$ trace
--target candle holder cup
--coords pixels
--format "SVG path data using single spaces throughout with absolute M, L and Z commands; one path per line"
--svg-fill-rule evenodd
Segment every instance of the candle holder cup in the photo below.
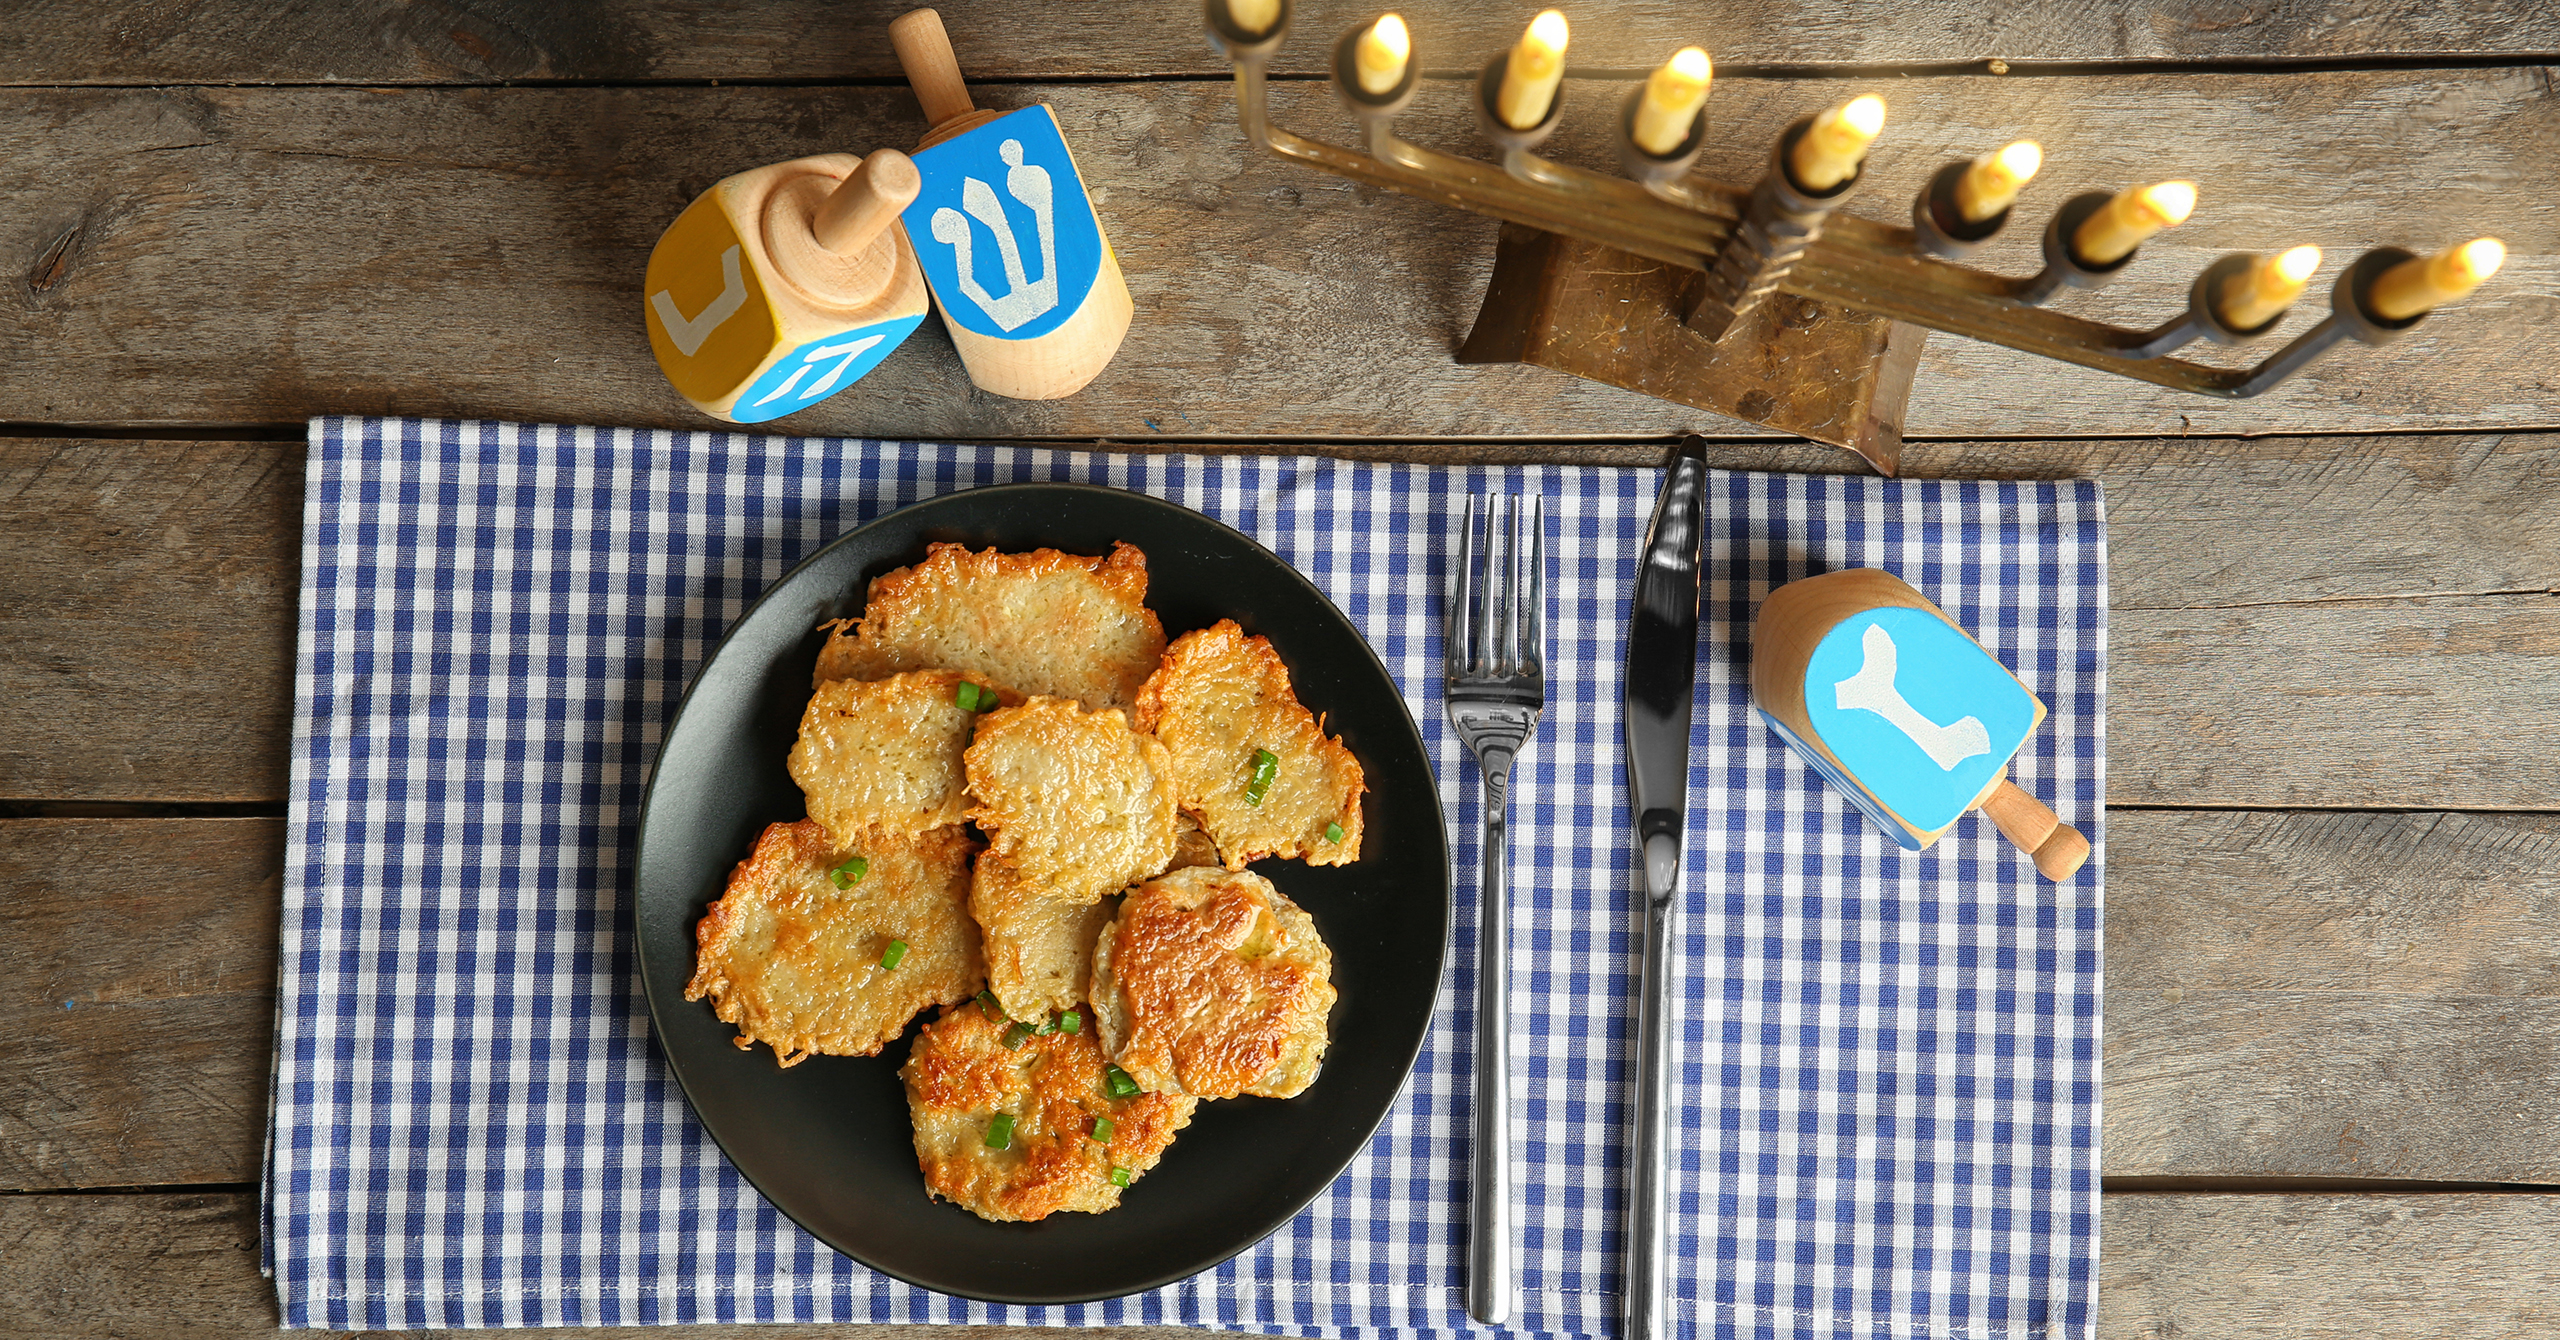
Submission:
M 1789 150 L 1810 121 L 1792 124 L 1749 189 L 1690 174 L 1706 135 L 1703 113 L 1674 155 L 1650 156 L 1632 143 L 1633 98 L 1618 109 L 1616 176 L 1557 162 L 1534 153 L 1562 118 L 1561 91 L 1538 126 L 1514 132 L 1492 112 L 1503 61 L 1487 64 L 1473 88 L 1479 127 L 1502 161 L 1492 164 L 1398 140 L 1390 125 L 1418 87 L 1416 53 L 1397 88 L 1374 98 L 1358 91 L 1355 31 L 1335 46 L 1336 88 L 1362 125 L 1365 153 L 1279 129 L 1268 118 L 1267 65 L 1290 21 L 1286 0 L 1269 34 L 1244 35 L 1225 13 L 1225 0 L 1207 0 L 1209 34 L 1233 61 L 1240 128 L 1253 148 L 1333 175 L 1502 219 L 1491 283 L 1459 362 L 1526 361 L 1852 449 L 1889 475 L 1898 467 L 1903 407 L 1925 331 L 1936 330 L 2183 392 L 2228 400 L 2262 394 L 2344 339 L 2380 345 L 2424 319 L 2384 320 L 2369 307 L 2373 277 L 2410 254 L 2393 247 L 2366 253 L 2337 283 L 2329 316 L 2254 368 L 2220 368 L 2168 355 L 2198 339 L 2232 345 L 2267 334 L 2285 315 L 2245 332 L 2223 324 L 2212 303 L 2236 258 L 2224 257 L 2191 287 L 2185 314 L 2147 331 L 2091 321 L 2045 307 L 2065 288 L 2097 289 L 2131 266 L 2140 248 L 2102 266 L 2073 254 L 2069 238 L 2111 195 L 2097 191 L 2069 199 L 2043 229 L 2043 269 L 2020 279 L 1954 264 L 2003 230 L 2014 209 L 1968 224 L 1954 204 L 1965 163 L 1940 168 L 1912 206 L 1910 228 L 1877 223 L 1844 210 L 1865 169 L 1826 192 L 1803 191 L 1788 173 Z

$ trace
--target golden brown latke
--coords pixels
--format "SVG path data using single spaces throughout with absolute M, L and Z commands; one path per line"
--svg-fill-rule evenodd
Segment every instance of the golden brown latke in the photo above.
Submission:
M 1086 711 L 1069 699 L 1035 696 L 1021 705 L 984 714 L 964 757 L 968 793 L 975 802 L 967 816 L 987 832 L 991 851 L 1057 899 L 1089 904 L 1167 866 L 1174 853 L 1176 808 L 1169 764 L 1163 745 L 1132 730 L 1119 710 Z
M 1144 1089 L 1215 1098 L 1252 1094 L 1283 1098 L 1295 1096 L 1314 1081 L 1328 1041 L 1328 1016 L 1337 994 L 1329 982 L 1330 953 L 1307 914 L 1256 873 L 1197 868 L 1170 872 L 1131 890 L 1096 944 L 1091 998 L 1105 1051 Z
M 788 761 L 789 771 L 806 796 L 808 814 L 840 838 L 870 826 L 908 834 L 962 821 L 966 811 L 963 760 L 979 714 L 959 706 L 955 698 L 964 675 L 947 670 L 921 670 L 874 681 L 836 680 L 821 684 L 812 695 Z
M 1142 604 L 1147 588 L 1145 557 L 1137 547 L 1117 542 L 1108 558 L 1084 557 L 1047 549 L 1013 555 L 936 542 L 923 563 L 875 578 L 860 619 L 838 622 L 816 665 L 817 680 L 878 678 L 900 671 L 930 667 L 955 670 L 1030 694 L 1075 698 L 1091 708 L 1128 708 L 1163 652 L 1165 640 L 1157 615 Z
M 1026 879 L 999 856 L 988 852 L 975 861 L 968 907 L 981 928 L 990 989 L 1012 1016 L 1037 1020 L 1071 1008 L 1082 1000 L 1090 977 L 1094 941 L 1114 910 L 1107 900 L 1081 904 L 1054 897 L 1042 885 Z
M 712 998 L 717 1016 L 738 1028 L 740 1049 L 765 1041 L 788 1068 L 812 1053 L 849 1056 L 873 1055 L 928 1006 L 969 999 L 985 980 L 977 927 L 964 910 L 973 841 L 956 825 L 909 837 L 867 829 L 839 846 L 815 820 L 769 826 L 697 926 L 697 963 L 684 999 Z M 856 855 L 868 863 L 859 881 L 840 888 L 832 873 Z M 908 945 L 894 970 L 881 963 L 893 940 Z
M 1301 858 L 1313 865 L 1347 864 L 1357 859 L 1361 843 L 1363 774 L 1358 762 L 1293 695 L 1287 669 L 1265 638 L 1245 636 L 1232 620 L 1177 638 L 1139 696 L 1137 725 L 1163 742 L 1172 757 L 1178 800 L 1210 834 L 1230 871 L 1266 855 Z M 1276 773 L 1257 804 L 1248 798 L 1256 753 L 1265 750 L 1277 756 Z M 1340 839 L 1328 835 L 1338 825 Z
M 1011 1023 L 973 1002 L 948 1009 L 922 1030 L 901 1073 L 909 1099 L 919 1161 L 929 1193 L 995 1221 L 1036 1220 L 1058 1211 L 1103 1212 L 1118 1205 L 1121 1189 L 1110 1180 L 1112 1167 L 1126 1168 L 1132 1181 L 1154 1167 L 1179 1130 L 1188 1124 L 1198 1100 L 1186 1096 L 1148 1093 L 1113 1099 L 1105 1089 L 1104 1061 L 1087 1018 L 1079 1031 L 1023 1037 L 1013 1050 L 1002 1045 Z M 1014 1118 L 1007 1149 L 987 1145 L 991 1119 L 1001 1112 Z M 1108 1143 L 1094 1139 L 1096 1117 L 1112 1122 Z

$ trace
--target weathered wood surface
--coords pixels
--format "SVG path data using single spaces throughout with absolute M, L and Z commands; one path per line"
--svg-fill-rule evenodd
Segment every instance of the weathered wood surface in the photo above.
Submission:
M 2477 814 L 2363 815 L 2125 810 L 2110 816 L 2104 1166 L 2114 1176 L 2372 1177 L 2560 1183 L 2560 941 L 2546 932 L 2560 911 L 2560 818 Z M 283 831 L 279 820 L 86 820 L 0 820 L 0 899 L 10 930 L 0 941 L 0 1024 L 24 1044 L 0 1055 L 0 1191 L 255 1180 L 262 1135 Z
M 367 83 L 895 78 L 884 26 L 912 3 L 650 5 L 623 0 L 573 6 L 469 0 L 430 5 L 229 3 L 173 8 L 128 0 L 100 7 L 36 0 L 0 36 L 0 82 L 25 84 L 298 82 Z M 2457 6 L 2386 0 L 2343 6 L 2304 0 L 2210 3 L 2152 0 L 2121 6 L 2042 0 L 1993 7 L 1858 0 L 1757 5 L 1721 0 L 1706 5 L 1650 4 L 1574 9 L 1574 69 L 1642 72 L 1680 45 L 1705 43 L 1724 67 L 2007 61 L 2235 60 L 2534 55 L 2560 51 L 2560 16 L 2527 0 L 2487 0 Z M 1123 7 L 1015 3 L 943 5 L 963 67 L 976 79 L 1223 74 L 1201 33 L 1199 5 L 1182 0 Z M 1528 11 L 1430 3 L 1405 9 L 1428 69 L 1471 70 L 1515 39 Z M 1375 5 L 1302 3 L 1278 69 L 1319 74 L 1332 38 L 1378 13 Z
M 2560 468 L 2560 434 L 2512 436 L 1935 444 L 1913 449 L 1915 474 L 2096 476 L 2108 484 L 2114 560 L 2109 797 L 2116 804 L 2543 808 L 2560 795 L 2560 573 L 2560 522 L 2547 503 Z M 0 738 L 0 797 L 149 801 L 275 801 L 284 798 L 299 527 L 299 447 L 275 443 L 152 443 L 0 439 L 0 529 L 16 537 L 13 562 L 0 566 L 0 695 L 29 707 Z M 1752 467 L 1847 468 L 1855 458 L 1799 445 L 1738 448 L 1721 459 Z M 1551 459 L 1658 460 L 1658 448 L 1558 448 L 1533 453 Z M 1443 459 L 1469 449 L 1444 446 L 1372 453 Z
M 298 444 L 172 443 L 0 439 L 0 534 L 9 537 L 0 571 L 0 696 L 13 720 L 0 730 L 0 797 L 115 799 L 239 797 L 241 778 L 281 779 L 288 768 L 301 517 L 302 451 Z
M 7 932 L 0 940 L 0 1086 L 0 1189 L 140 1186 L 253 1180 L 265 1127 L 276 973 L 282 827 L 278 820 L 0 820 L 0 901 Z
M 2100 1340 L 2367 1340 L 2545 1340 L 2560 1328 L 2560 1196 L 2528 1194 L 2361 1194 L 2344 1196 L 2112 1194 L 2103 1199 L 2097 1329 Z M 257 1273 L 257 1208 L 249 1194 L 0 1198 L 0 1242 L 9 1246 L 10 1268 L 0 1271 L 0 1340 L 115 1337 L 119 1340 L 218 1340 L 276 1333 L 272 1288 Z M 908 1326 L 693 1326 L 665 1333 L 594 1327 L 520 1331 L 527 1340 L 616 1340 L 638 1334 L 680 1335 L 690 1340 L 881 1340 L 918 1334 Z M 1097 1332 L 935 1327 L 948 1340 L 1091 1336 Z M 1162 1340 L 1201 1333 L 1173 1328 L 1120 1328 L 1106 1334 Z
M 0 422 L 129 425 L 290 422 L 316 412 L 403 412 L 609 423 L 701 425 L 658 375 L 644 340 L 638 284 L 649 245 L 689 198 L 723 174 L 807 152 L 911 143 L 919 126 L 911 96 L 898 88 L 0 89 L 0 260 L 21 285 L 0 331 Z M 1860 209 L 1888 218 L 1938 163 L 2031 130 L 2050 150 L 2029 210 L 2049 208 L 2071 192 L 2182 172 L 2204 183 L 2198 219 L 2155 243 L 2116 286 L 2063 299 L 2070 311 L 2150 324 L 2181 306 L 2189 279 L 2221 252 L 2315 240 L 2331 248 L 2331 272 L 2372 243 L 2435 245 L 2487 230 L 2506 237 L 2514 257 L 2490 288 L 2389 348 L 2343 348 L 2267 398 L 2233 405 L 2178 395 L 1947 337 L 1930 341 L 1906 423 L 1914 436 L 2346 432 L 2560 426 L 2560 219 L 2544 203 L 2560 118 L 2548 67 L 1892 81 L 1894 120 Z M 1493 222 L 1393 195 L 1364 201 L 1341 180 L 1244 153 L 1224 84 L 1023 85 L 990 95 L 997 105 L 1054 104 L 1121 256 L 1140 312 L 1127 344 L 1093 387 L 1063 402 L 1011 402 L 973 393 L 935 322 L 855 389 L 776 425 L 783 430 L 905 436 L 1563 438 L 1744 431 L 1728 420 L 1530 367 L 1453 365 L 1489 272 Z M 1719 85 L 1707 171 L 1747 181 L 1778 126 L 1851 85 L 1730 79 Z M 1274 92 L 1282 124 L 1334 137 L 1349 131 L 1328 90 L 1301 82 Z M 1457 84 L 1437 83 L 1408 127 L 1424 143 L 1470 145 Z M 1558 156 L 1603 163 L 1600 116 L 1569 114 Z M 1573 80 L 1572 106 L 1613 106 L 1623 84 Z M 1983 253 L 1992 268 L 2032 269 L 2024 235 Z

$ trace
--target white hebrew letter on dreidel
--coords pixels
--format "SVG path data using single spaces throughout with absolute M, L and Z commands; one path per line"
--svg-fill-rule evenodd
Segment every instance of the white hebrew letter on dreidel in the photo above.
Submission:
M 1043 276 L 1035 283 L 1028 280 L 1015 234 L 990 185 L 974 177 L 963 178 L 962 201 L 967 214 L 987 226 L 993 234 L 1010 289 L 1001 299 L 990 294 L 975 278 L 971 231 L 961 213 L 945 207 L 935 211 L 930 227 L 934 238 L 954 248 L 956 273 L 962 290 L 1002 330 L 1011 331 L 1058 306 L 1058 286 L 1051 178 L 1039 165 L 1025 165 L 1020 141 L 1008 139 L 1001 144 L 999 154 L 1009 166 L 1007 192 L 1032 211 L 1040 248 Z
M 1897 648 L 1883 627 L 1871 624 L 1862 635 L 1863 666 L 1855 675 L 1836 684 L 1836 706 L 1842 710 L 1867 710 L 1883 717 L 1920 747 L 1942 770 L 1950 771 L 1967 758 L 1991 752 L 1988 732 L 1980 720 L 1970 715 L 1943 726 L 1926 718 L 1905 700 L 1896 686 Z
M 722 255 L 724 289 L 700 314 L 689 320 L 682 315 L 669 290 L 661 290 L 651 296 L 651 304 L 665 328 L 669 338 L 681 354 L 689 358 L 699 350 L 711 333 L 743 307 L 747 296 L 742 270 L 740 247 L 732 245 Z

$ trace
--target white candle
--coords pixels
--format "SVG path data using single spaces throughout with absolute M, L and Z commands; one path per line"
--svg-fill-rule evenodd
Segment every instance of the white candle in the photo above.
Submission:
M 2259 257 L 2249 269 L 2225 281 L 2215 300 L 2216 316 L 2235 331 L 2253 330 L 2274 319 L 2296 300 L 2323 259 L 2319 247 L 2307 245 L 2292 248 L 2273 258 Z
M 2041 148 L 2035 141 L 2020 140 L 1976 159 L 1958 181 L 1955 198 L 1964 221 L 1977 224 L 2009 208 L 2024 185 L 2036 175 L 2041 165 Z
M 2197 201 L 2197 190 L 2193 182 L 2171 181 L 2133 188 L 2119 194 L 2078 226 L 2072 238 L 2072 251 L 2083 265 L 2107 265 L 2119 260 L 2156 233 L 2187 220 Z
M 1813 192 L 1827 192 L 1856 174 L 1871 144 L 1880 135 L 1887 111 L 1881 97 L 1864 95 L 1821 112 L 1794 146 L 1787 166 L 1798 188 Z
M 1362 91 L 1373 97 L 1391 92 L 1402 82 L 1410 51 L 1410 37 L 1405 21 L 1397 14 L 1389 13 L 1380 17 L 1361 37 L 1355 48 L 1356 73 Z
M 1562 76 L 1569 32 L 1565 16 L 1551 9 L 1538 14 L 1510 53 L 1496 99 L 1496 111 L 1502 123 L 1515 130 L 1529 130 L 1545 120 L 1551 108 Z
M 2466 296 L 2498 271 L 2505 258 L 2505 247 L 2499 239 L 2483 237 L 2432 255 L 2404 261 L 2375 278 L 2368 298 L 2375 311 L 2385 319 L 2402 320 Z
M 1658 157 L 1669 156 L 1687 139 L 1705 101 L 1711 79 L 1711 64 L 1707 53 L 1700 47 L 1683 48 L 1649 76 L 1634 118 L 1633 138 L 1645 153 Z

